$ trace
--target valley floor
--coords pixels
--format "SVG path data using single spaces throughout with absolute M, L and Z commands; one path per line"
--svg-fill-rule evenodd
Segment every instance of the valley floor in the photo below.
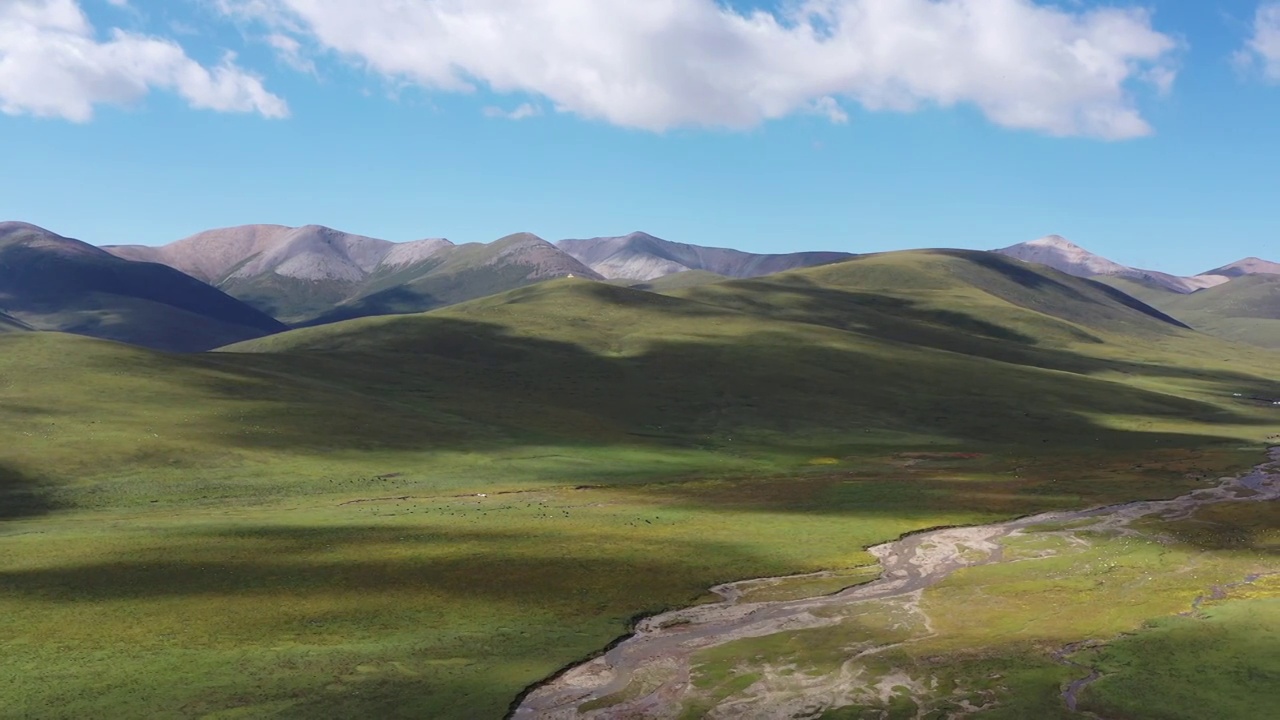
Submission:
M 985 526 L 1031 515 L 1185 496 L 1256 465 L 1280 432 L 1275 353 L 1198 336 L 1103 286 L 989 254 L 942 250 L 894 254 L 665 295 L 573 279 L 542 284 L 424 314 L 373 318 L 298 330 L 200 355 L 171 355 L 80 337 L 13 330 L 0 339 L 0 717 L 36 718 L 502 718 L 525 691 L 631 634 L 640 619 L 698 605 L 731 615 L 759 602 L 793 602 L 874 580 L 880 558 L 866 549 L 936 527 Z M 585 700 L 602 714 L 667 686 L 668 674 L 688 672 L 687 687 L 665 707 L 691 716 L 788 706 L 811 716 L 897 718 L 964 712 L 991 717 L 1053 717 L 1067 712 L 1062 688 L 1097 671 L 1100 679 L 1076 690 L 1078 708 L 1128 717 L 1177 717 L 1212 705 L 1214 718 L 1251 718 L 1276 683 L 1276 592 L 1271 577 L 1235 585 L 1276 569 L 1274 502 L 1208 505 L 1184 520 L 1141 517 L 1128 526 L 1142 536 L 1072 526 L 966 539 L 959 570 L 910 593 L 812 609 L 817 626 L 784 628 L 785 613 L 762 635 L 692 649 L 686 666 L 657 663 Z M 707 588 L 752 577 L 799 579 L 733 586 L 740 602 L 726 607 Z
M 1046 513 L 995 524 L 929 531 L 871 548 L 882 570 L 879 579 L 831 594 L 812 595 L 814 579 L 838 580 L 830 574 L 742 581 L 713 588 L 723 601 L 648 617 L 627 640 L 531 692 L 514 712 L 513 718 L 627 717 L 677 718 L 952 717 L 1051 717 L 1094 711 L 1108 717 L 1224 717 L 1219 700 L 1171 701 L 1186 684 L 1231 685 L 1245 669 L 1251 680 L 1238 685 L 1228 708 L 1238 717 L 1261 717 L 1280 701 L 1274 674 L 1280 670 L 1280 651 L 1256 651 L 1280 632 L 1280 565 L 1268 556 L 1278 538 L 1247 535 L 1241 543 L 1242 525 L 1275 534 L 1280 486 L 1280 448 L 1267 463 L 1242 476 L 1168 500 L 1137 502 L 1086 510 Z M 1194 541 L 1208 537 L 1234 538 L 1237 552 L 1211 553 Z M 1192 658 L 1217 652 L 1219 661 L 1204 669 Z M 1220 635 L 1226 631 L 1245 641 L 1233 649 Z M 797 598 L 769 600 L 790 588 Z
M 203 499 L 172 501 L 151 481 L 134 508 L 28 514 L 0 522 L 0 632 L 6 639 L 0 698 L 13 717 L 500 717 L 520 691 L 624 634 L 632 618 L 713 599 L 702 589 L 733 578 L 819 573 L 787 582 L 732 586 L 744 602 L 805 597 L 867 580 L 880 553 L 861 549 L 927 527 L 984 524 L 1033 513 L 1201 491 L 1252 452 L 1150 450 L 1107 458 L 1047 454 L 1035 460 L 982 452 L 897 452 L 815 460 L 809 469 L 775 477 L 720 474 L 608 485 L 527 483 L 508 492 L 445 491 L 409 472 L 340 479 L 341 490 L 279 499 L 221 499 L 214 484 Z M 689 693 L 671 706 L 697 718 L 715 706 L 730 717 L 736 708 L 862 705 L 851 717 L 915 717 L 917 710 L 973 705 L 995 718 L 1061 715 L 1061 684 L 1104 667 L 1105 678 L 1081 692 L 1081 707 L 1111 707 L 1134 686 L 1151 686 L 1148 643 L 1193 657 L 1227 635 L 1275 631 L 1275 587 L 1268 581 L 1228 591 L 1260 598 L 1250 606 L 1210 601 L 1200 611 L 1215 620 L 1141 630 L 1144 620 L 1174 617 L 1211 588 L 1275 570 L 1274 503 L 1252 503 L 1253 510 L 1191 518 L 1177 530 L 1186 538 L 1169 544 L 1080 528 L 1037 527 L 1002 541 L 1004 557 L 1029 560 L 963 570 L 924 592 L 819 611 L 824 628 L 788 630 L 707 648 L 692 656 Z M 1262 644 L 1243 655 L 1221 646 L 1222 672 L 1271 675 L 1274 645 Z M 1076 667 L 1054 661 L 1051 652 L 1088 637 L 1110 640 L 1130 631 L 1136 635 L 1070 656 Z M 664 681 L 670 668 L 660 666 L 595 707 L 599 709 Z M 1243 718 L 1260 697 L 1232 688 Z M 965 561 L 980 562 L 989 544 L 974 541 Z M 1207 643 L 1187 639 L 1187 633 L 1208 633 Z M 1200 669 L 1206 683 L 1223 680 Z

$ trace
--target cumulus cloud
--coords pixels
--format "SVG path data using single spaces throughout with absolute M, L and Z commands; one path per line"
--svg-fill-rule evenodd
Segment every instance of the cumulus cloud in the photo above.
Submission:
M 812 112 L 825 116 L 832 124 L 846 124 L 850 120 L 847 112 L 833 97 L 827 96 L 815 100 L 811 105 Z
M 292 36 L 280 33 L 272 33 L 266 37 L 266 43 L 275 50 L 277 56 L 283 63 L 296 70 L 314 75 L 316 69 L 313 61 L 304 55 L 302 44 Z
M 237 67 L 233 54 L 227 54 L 217 66 L 205 67 L 190 58 L 180 46 L 170 41 L 114 29 L 100 40 L 76 0 L 0 0 L 0 112 L 12 115 L 25 114 L 83 122 L 91 119 L 96 105 L 133 103 L 155 88 L 176 92 L 193 108 L 232 112 L 254 112 L 273 118 L 288 116 L 287 103 L 264 88 L 260 79 Z
M 1176 42 L 1153 29 L 1150 14 L 1142 9 L 1106 7 L 1073 10 L 1026 0 L 788 0 L 785 12 L 737 11 L 717 0 L 314 0 L 216 0 L 224 12 L 303 37 L 378 74 L 434 90 L 468 92 L 484 85 L 495 92 L 536 94 L 549 100 L 559 110 L 628 127 L 659 131 L 678 126 L 747 127 L 796 113 L 824 113 L 839 123 L 848 118 L 840 103 L 855 102 L 870 110 L 910 111 L 923 106 L 972 105 L 998 125 L 1060 135 L 1129 138 L 1150 133 L 1132 94 L 1138 86 L 1166 90 L 1174 79 Z
M 542 114 L 541 108 L 531 103 L 523 103 L 511 111 L 507 111 L 500 107 L 490 106 L 484 108 L 483 113 L 486 117 L 497 118 L 502 118 L 517 121 L 538 116 Z
M 1247 67 L 1260 67 L 1264 76 L 1271 81 L 1280 83 L 1280 2 L 1272 2 L 1260 6 L 1255 17 L 1253 32 L 1245 47 L 1237 56 L 1237 61 Z

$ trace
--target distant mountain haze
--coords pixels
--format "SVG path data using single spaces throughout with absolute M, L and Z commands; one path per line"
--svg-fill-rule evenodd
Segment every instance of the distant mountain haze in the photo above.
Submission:
M 635 232 L 625 236 L 561 240 L 556 245 L 606 278 L 648 281 L 685 271 L 698 270 L 733 278 L 759 277 L 787 270 L 833 263 L 855 257 L 849 252 L 803 252 L 783 254 L 754 254 L 726 248 L 713 248 L 667 241 L 642 232 Z
M 173 351 L 202 351 L 228 343 L 283 331 L 285 326 L 273 318 L 188 275 L 161 264 L 128 261 L 89 244 L 26 223 L 0 222 L 0 312 L 34 329 L 63 331 Z

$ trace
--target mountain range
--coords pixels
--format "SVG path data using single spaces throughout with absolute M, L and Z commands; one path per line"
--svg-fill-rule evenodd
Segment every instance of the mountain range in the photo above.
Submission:
M 529 233 L 517 233 L 490 243 L 456 245 L 442 238 L 399 243 L 350 234 L 317 225 L 295 228 L 271 225 L 251 225 L 203 232 L 165 246 L 108 246 L 104 249 L 124 259 L 162 263 L 194 276 L 285 322 L 297 325 L 319 324 L 363 316 L 425 311 L 557 277 L 646 281 L 686 271 L 701 271 L 724 277 L 743 278 L 852 258 L 849 253 L 800 253 L 771 256 L 675 243 L 637 232 L 626 236 L 562 241 L 555 245 Z
M 625 236 L 562 240 L 557 243 L 557 247 L 590 267 L 605 278 L 649 281 L 687 271 L 705 271 L 728 278 L 746 278 L 764 276 L 787 270 L 823 265 L 853 258 L 854 254 L 841 252 L 803 252 L 784 254 L 754 254 L 731 249 L 705 247 L 667 241 L 642 232 L 635 232 Z
M 162 246 L 122 245 L 97 247 L 24 223 L 0 223 L 0 331 L 31 329 L 73 332 L 174 351 L 198 351 L 276 333 L 288 328 L 321 325 L 361 317 L 422 312 L 504 292 L 551 279 L 571 277 L 663 293 L 676 293 L 733 280 L 757 278 L 795 269 L 821 266 L 861 257 L 847 252 L 753 253 L 673 242 L 645 233 L 550 242 L 529 233 L 516 233 L 490 243 L 455 244 L 441 237 L 398 243 L 317 226 L 250 225 L 211 230 Z M 1195 328 L 1230 339 L 1280 348 L 1280 264 L 1252 257 L 1189 277 L 1124 266 L 1053 235 L 992 252 L 1020 261 L 1045 265 L 1070 275 L 1097 280 Z
M 0 225 L 0 325 L 83 334 L 160 349 L 185 352 L 200 351 L 285 330 L 286 325 L 186 273 L 161 264 L 127 261 L 89 244 L 24 223 L 6 222 Z
M 10 660 L 8 716 L 158 717 L 196 712 L 212 716 L 500 718 L 520 692 L 622 635 L 639 613 L 685 604 L 722 580 L 864 565 L 860 549 L 919 530 L 1198 492 L 1228 472 L 1254 464 L 1277 426 L 1275 354 L 1198 334 L 1111 286 L 987 251 L 926 250 L 867 254 L 843 262 L 656 293 L 587 278 L 559 278 L 422 313 L 369 317 L 281 332 L 194 355 L 167 354 L 58 332 L 0 334 L 0 557 L 0 625 Z M 910 708 L 986 707 L 1009 717 L 1060 717 L 1060 686 L 1083 671 L 1058 665 L 1050 653 L 1068 644 L 1201 619 L 1175 617 L 1212 582 L 1232 583 L 1263 562 L 1268 503 L 1215 504 L 1232 512 L 1144 529 L 1178 538 L 1091 535 L 1083 557 L 1055 531 L 1011 546 L 1020 562 L 971 568 L 1000 570 L 1000 583 L 945 584 L 923 598 L 937 629 L 910 609 L 872 610 L 814 630 L 786 626 L 715 660 L 712 691 L 746 692 L 733 669 L 764 651 L 780 666 L 797 661 L 835 670 L 868 642 L 938 642 L 883 666 L 915 687 L 951 688 Z M 1207 683 L 1246 708 L 1268 708 L 1267 640 L 1248 645 L 1259 664 L 1230 664 Z M 1221 657 L 1239 655 L 1232 640 L 1269 627 L 1252 594 L 1227 616 L 1247 618 L 1171 645 L 1195 663 L 1201 637 Z M 1154 660 L 1118 691 L 1141 697 L 1149 677 L 1166 676 L 1167 635 L 1156 635 Z M 828 594 L 871 575 L 835 573 L 781 589 Z M 691 270 L 646 282 L 713 278 L 709 271 Z M 770 586 L 746 601 L 800 597 Z M 1188 674 L 1219 667 L 1207 661 L 1168 681 L 1172 692 Z M 960 616 L 975 608 L 991 633 Z M 957 544 L 956 562 L 980 562 Z M 87 268 L 103 255 L 80 248 Z M 1079 621 L 1093 611 L 1112 625 Z M 1065 555 L 1034 560 L 1047 546 Z M 1261 681 L 1237 682 L 1256 667 Z
M 163 263 L 202 280 L 281 320 L 293 324 L 307 324 L 367 315 L 422 311 L 542 280 L 574 274 L 601 279 L 589 269 L 541 239 L 529 234 L 512 235 L 490 244 L 457 245 L 440 238 L 401 243 L 355 235 L 315 225 L 294 228 L 272 225 L 250 225 L 207 231 L 165 246 L 108 246 L 103 249 L 123 259 Z

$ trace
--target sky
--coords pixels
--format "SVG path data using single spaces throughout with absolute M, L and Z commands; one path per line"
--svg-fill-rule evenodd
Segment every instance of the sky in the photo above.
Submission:
M 550 240 L 647 232 L 670 240 L 765 253 L 823 249 L 864 252 L 920 247 L 997 248 L 1055 233 L 1124 264 L 1191 275 L 1252 254 L 1280 261 L 1280 0 L 734 0 L 0 0 L 0 218 L 26 221 L 96 244 L 163 244 L 209 228 L 253 223 L 316 224 L 397 241 L 434 237 L 472 243 L 526 230 Z

